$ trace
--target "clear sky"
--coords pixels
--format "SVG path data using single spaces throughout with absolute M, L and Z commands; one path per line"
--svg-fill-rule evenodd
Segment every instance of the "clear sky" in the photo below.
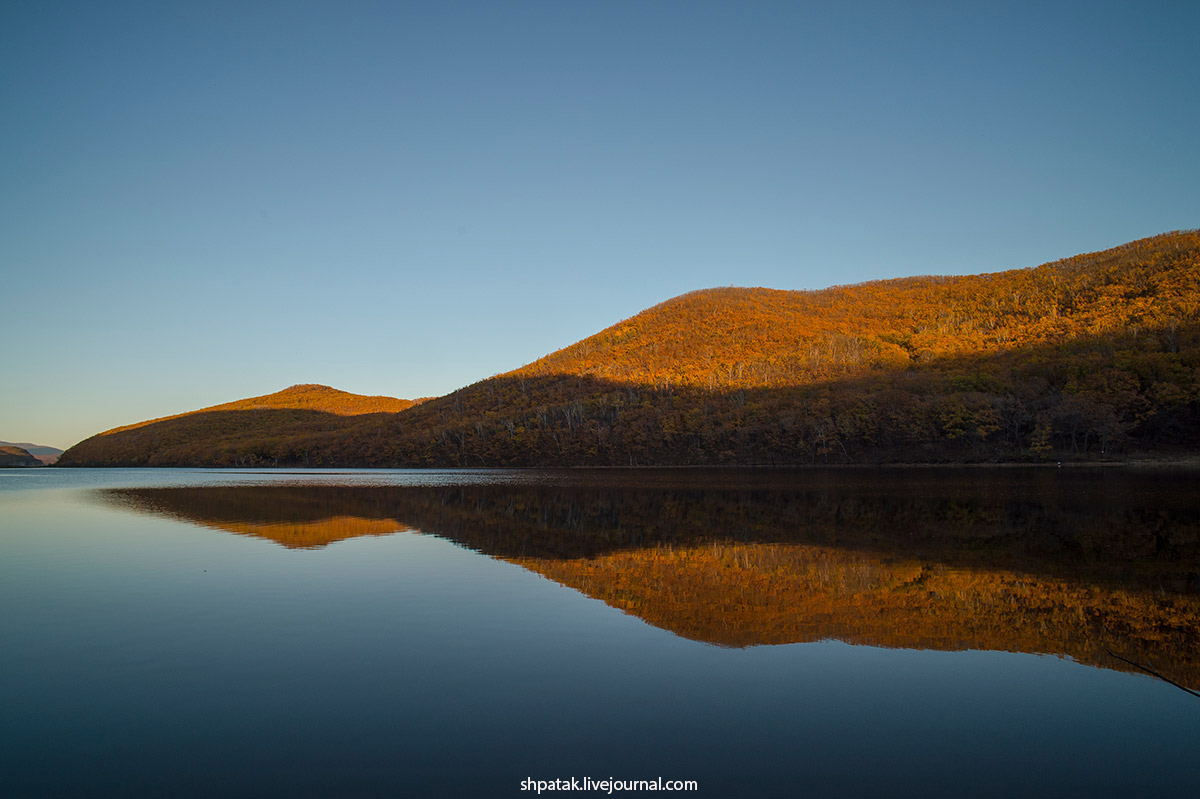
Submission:
M 432 397 L 522 365 L 683 291 L 727 284 L 802 289 L 912 274 L 976 273 L 1028 266 L 1174 229 L 1200 227 L 1200 3 L 622 2 L 155 2 L 9 2 L 0 7 L 0 297 L 2 304 L 0 438 L 66 447 L 102 429 L 313 381 L 364 394 Z

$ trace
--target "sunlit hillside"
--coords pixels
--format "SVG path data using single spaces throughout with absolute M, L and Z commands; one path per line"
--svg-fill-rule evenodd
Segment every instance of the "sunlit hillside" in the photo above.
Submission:
M 244 465 L 267 462 L 267 451 L 310 438 L 343 430 L 367 418 L 399 412 L 414 405 L 414 401 L 381 396 L 357 395 L 321 385 L 305 384 L 293 386 L 276 393 L 235 401 L 190 412 L 120 427 L 96 435 L 67 450 L 59 461 L 63 465 L 174 465 L 192 463 L 211 463 L 217 465 Z
M 730 288 L 695 292 L 675 298 L 509 374 L 499 375 L 404 413 L 389 429 L 380 462 L 469 465 L 578 464 L 828 463 L 1095 459 L 1200 453 L 1200 233 L 1169 234 L 1032 268 L 979 276 L 910 278 L 809 292 Z
M 1140 343 L 1139 349 L 1178 353 L 1180 328 L 1196 321 L 1200 303 L 1200 233 L 1166 235 L 1029 269 L 960 277 L 913 277 L 815 291 L 727 288 L 693 292 L 667 301 L 512 373 L 523 376 L 586 375 L 601 379 L 663 388 L 684 386 L 705 389 L 788 387 L 858 375 L 909 369 L 938 361 L 1007 352 L 1040 345 L 1059 346 L 1074 340 L 1093 340 L 1100 349 Z
M 226 411 L 249 411 L 270 409 L 307 410 L 344 416 L 350 416 L 368 413 L 397 412 L 412 406 L 414 401 L 382 396 L 371 396 L 352 394 L 327 386 L 315 384 L 298 384 L 274 393 L 211 406 L 197 410 L 114 428 L 99 434 L 105 436 L 161 422 L 199 414 Z
M 914 277 L 813 291 L 729 288 L 698 291 L 674 298 L 513 372 L 496 376 L 406 410 L 275 436 L 256 423 L 253 436 L 146 443 L 150 463 L 280 463 L 393 466 L 649 465 L 1096 460 L 1200 455 L 1200 232 L 1172 233 L 1027 269 L 964 277 Z M 122 463 L 128 455 L 117 429 L 104 445 L 70 450 L 64 463 Z

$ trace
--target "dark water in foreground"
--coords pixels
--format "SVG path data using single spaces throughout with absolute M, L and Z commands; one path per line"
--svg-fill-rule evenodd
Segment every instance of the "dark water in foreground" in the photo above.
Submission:
M 1200 635 L 1200 474 L 1188 471 L 971 469 L 811 471 L 346 472 L 334 474 L 218 471 L 65 469 L 0 471 L 0 796 L 517 796 L 524 778 L 695 780 L 707 796 L 1190 795 L 1200 783 L 1200 696 Z

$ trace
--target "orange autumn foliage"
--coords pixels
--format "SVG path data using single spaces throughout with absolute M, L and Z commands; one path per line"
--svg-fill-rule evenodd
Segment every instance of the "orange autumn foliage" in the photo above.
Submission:
M 809 292 L 735 287 L 700 291 L 674 298 L 519 369 L 398 411 L 335 419 L 335 410 L 310 416 L 218 405 L 179 430 L 170 419 L 119 429 L 72 447 L 59 462 L 65 465 L 169 465 L 484 466 L 765 464 L 1094 460 L 1200 455 L 1200 232 L 1166 234 L 1032 268 L 963 277 L 912 277 Z

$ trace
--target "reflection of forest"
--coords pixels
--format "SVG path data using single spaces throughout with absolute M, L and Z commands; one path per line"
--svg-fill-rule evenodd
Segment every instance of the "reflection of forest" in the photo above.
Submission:
M 144 489 L 117 489 L 100 492 L 107 500 L 132 509 L 175 518 L 213 528 L 269 540 L 289 548 L 315 549 L 341 540 L 370 535 L 385 535 L 409 529 L 389 516 L 383 495 L 374 497 L 360 489 L 332 486 L 283 488 L 247 487 Z
M 687 638 L 730 646 L 836 639 L 872 645 L 950 650 L 979 649 L 1048 653 L 1128 671 L 1107 649 L 1187 685 L 1200 686 L 1200 505 L 1194 472 L 1114 470 L 934 469 L 928 470 L 669 472 L 575 472 L 537 476 L 543 483 L 431 487 L 290 486 L 115 489 L 102 492 L 109 502 L 298 547 L 315 547 L 350 537 L 417 528 L 522 566 Z

